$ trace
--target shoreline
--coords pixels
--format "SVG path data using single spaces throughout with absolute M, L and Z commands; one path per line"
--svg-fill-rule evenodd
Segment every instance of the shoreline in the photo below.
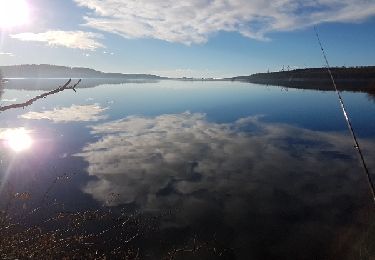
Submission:
M 309 69 L 300 69 L 288 71 L 272 72 L 253 74 L 249 76 L 241 76 L 230 78 L 231 81 L 238 81 L 266 85 L 271 85 L 303 89 L 329 90 L 333 90 L 332 81 L 326 68 L 311 68 Z M 331 71 L 336 84 L 339 90 L 355 91 L 375 93 L 375 66 L 369 67 L 343 68 L 332 68 Z

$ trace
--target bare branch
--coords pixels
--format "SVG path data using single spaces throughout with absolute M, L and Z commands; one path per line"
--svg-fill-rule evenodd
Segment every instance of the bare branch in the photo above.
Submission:
M 15 108 L 24 108 L 31 105 L 32 104 L 36 101 L 40 99 L 45 98 L 50 95 L 57 94 L 55 93 L 61 92 L 67 89 L 71 89 L 76 92 L 75 88 L 81 81 L 81 79 L 78 80 L 75 84 L 70 86 L 69 84 L 70 84 L 72 80 L 70 78 L 63 86 L 59 86 L 59 87 L 51 91 L 44 93 L 33 98 L 23 103 L 13 104 L 6 106 L 0 106 L 0 112 Z

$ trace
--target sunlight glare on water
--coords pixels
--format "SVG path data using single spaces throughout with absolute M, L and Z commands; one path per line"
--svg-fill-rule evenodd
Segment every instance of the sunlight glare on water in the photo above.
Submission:
M 21 152 L 30 149 L 32 145 L 33 141 L 29 133 L 30 132 L 23 128 L 19 128 L 15 129 L 9 129 L 4 131 L 1 135 L 1 139 L 5 140 L 6 143 L 9 148 L 15 152 Z

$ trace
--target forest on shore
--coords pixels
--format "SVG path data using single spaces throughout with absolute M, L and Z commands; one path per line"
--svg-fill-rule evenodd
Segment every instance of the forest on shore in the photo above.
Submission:
M 275 72 L 258 73 L 247 76 L 240 76 L 231 78 L 230 80 L 247 82 L 259 84 L 274 85 L 297 88 L 327 90 L 332 90 L 332 81 L 328 72 L 327 68 L 308 68 L 306 69 L 299 69 Z M 363 67 L 352 67 L 348 68 L 344 67 L 339 67 L 331 68 L 332 75 L 339 89 L 342 90 L 358 91 L 375 92 L 375 66 L 367 66 Z

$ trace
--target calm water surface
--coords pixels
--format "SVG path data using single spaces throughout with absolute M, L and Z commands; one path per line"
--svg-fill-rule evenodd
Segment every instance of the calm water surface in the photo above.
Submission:
M 140 258 L 156 259 L 165 258 L 188 259 L 192 258 L 257 259 L 368 259 L 375 256 L 375 233 L 370 193 L 334 92 L 288 89 L 233 82 L 197 82 L 162 81 L 147 83 L 106 84 L 97 86 L 84 83 L 76 92 L 68 91 L 38 101 L 29 108 L 9 110 L 0 114 L 0 151 L 1 207 L 24 226 L 37 225 L 44 230 L 52 229 L 46 221 L 57 214 L 101 210 L 115 215 L 121 212 L 138 217 L 137 228 L 130 231 L 125 245 L 136 249 Z M 364 93 L 343 92 L 343 96 L 366 157 L 371 172 L 375 174 L 375 99 Z M 6 85 L 1 97 L 2 105 L 24 101 L 56 85 L 45 81 L 13 80 Z M 6 133 L 20 128 L 31 140 L 16 135 L 20 152 L 10 143 Z M 100 226 L 72 229 L 70 235 L 103 231 Z M 116 227 L 105 239 L 114 239 L 120 234 Z M 115 248 L 123 239 L 102 246 Z M 104 249 L 96 244 L 91 248 L 93 252 Z M 65 222 L 57 225 L 64 229 Z

